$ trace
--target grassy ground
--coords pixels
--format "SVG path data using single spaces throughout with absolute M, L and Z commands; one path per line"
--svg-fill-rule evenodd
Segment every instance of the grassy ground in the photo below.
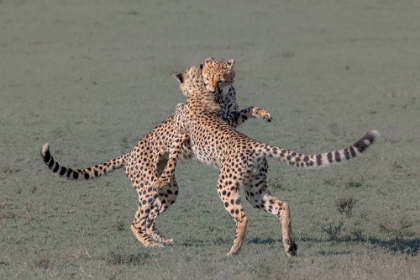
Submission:
M 420 138 L 419 134 L 420 88 L 420 16 L 420 4 L 416 1 L 266 1 L 262 3 L 223 1 L 47 1 L 17 1 L 3 0 L 0 4 L 0 261 L 0 279 L 245 279 L 413 279 L 419 276 L 420 218 Z M 199 62 L 207 56 L 236 60 L 238 103 L 243 107 L 257 105 L 269 111 L 275 119 L 269 125 L 253 119 L 239 129 L 253 138 L 306 153 L 316 153 L 347 146 L 374 127 L 383 134 L 375 146 L 362 157 L 345 165 L 322 170 L 302 171 L 270 160 L 269 180 L 272 192 L 291 206 L 294 229 L 298 238 L 299 256 L 288 259 L 282 250 L 280 226 L 276 218 L 245 205 L 250 220 L 246 241 L 240 254 L 232 258 L 225 258 L 234 236 L 234 223 L 223 208 L 215 190 L 217 171 L 191 161 L 180 164 L 177 172 L 181 190 L 177 203 L 158 219 L 158 229 L 178 242 L 163 249 L 145 249 L 136 241 L 129 227 L 137 206 L 136 195 L 122 169 L 95 181 L 74 183 L 53 176 L 42 163 L 38 150 L 48 141 L 54 155 L 64 165 L 77 168 L 90 166 L 129 151 L 141 137 L 172 113 L 176 104 L 184 100 L 172 73 Z

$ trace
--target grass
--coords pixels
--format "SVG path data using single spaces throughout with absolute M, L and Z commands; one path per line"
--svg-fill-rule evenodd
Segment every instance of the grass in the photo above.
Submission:
M 158 2 L 102 1 L 100 10 L 94 2 L 37 0 L 33 1 L 0 1 L 1 48 L 0 59 L 0 279 L 7 279 L 364 279 L 415 279 L 419 274 L 420 223 L 419 152 L 420 69 L 417 63 L 420 21 L 417 2 L 361 1 L 316 2 L 310 1 L 276 1 L 259 4 L 215 1 L 214 6 L 194 1 L 162 1 Z M 58 162 L 73 168 L 86 167 L 128 152 L 140 138 L 173 112 L 175 105 L 185 100 L 171 74 L 210 56 L 236 60 L 238 102 L 241 108 L 254 105 L 264 108 L 274 117 L 269 125 L 253 119 L 238 129 L 251 137 L 304 153 L 316 153 L 344 147 L 352 143 L 370 129 L 377 129 L 383 136 L 362 158 L 328 169 L 303 171 L 269 160 L 269 183 L 272 194 L 289 203 L 299 248 L 297 257 L 288 259 L 282 249 L 280 227 L 277 218 L 243 204 L 250 221 L 241 254 L 231 258 L 226 257 L 234 236 L 234 223 L 224 209 L 215 190 L 217 171 L 191 161 L 181 163 L 177 170 L 180 194 L 176 203 L 158 219 L 158 229 L 177 242 L 162 249 L 143 248 L 134 237 L 129 227 L 137 206 L 136 194 L 122 170 L 91 182 L 71 182 L 53 176 L 41 161 L 38 150 L 47 141 Z

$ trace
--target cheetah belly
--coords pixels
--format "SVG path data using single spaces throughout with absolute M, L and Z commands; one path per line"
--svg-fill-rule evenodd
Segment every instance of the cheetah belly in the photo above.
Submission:
M 199 161 L 206 165 L 217 168 L 220 168 L 221 164 L 220 158 L 218 158 L 217 154 L 212 149 L 208 150 L 210 148 L 205 146 L 203 149 L 201 146 L 197 146 L 193 144 L 192 149 L 194 154 Z

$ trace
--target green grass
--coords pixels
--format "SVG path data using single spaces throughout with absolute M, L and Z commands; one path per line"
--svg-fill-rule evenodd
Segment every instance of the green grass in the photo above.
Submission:
M 263 4 L 234 2 L 160 1 L 155 2 L 115 1 L 88 2 L 87 1 L 0 1 L 0 229 L 0 279 L 340 279 L 414 279 L 419 276 L 420 218 L 420 139 L 419 135 L 420 87 L 419 47 L 420 5 L 414 1 L 294 1 L 268 1 Z M 216 192 L 217 171 L 192 161 L 180 163 L 177 172 L 180 194 L 176 203 L 158 219 L 158 229 L 177 242 L 160 250 L 141 247 L 129 228 L 137 206 L 136 194 L 122 170 L 91 182 L 72 182 L 53 176 L 40 159 L 39 149 L 47 141 L 59 163 L 75 168 L 87 167 L 130 151 L 139 139 L 173 112 L 176 104 L 185 101 L 171 73 L 199 63 L 207 56 L 236 60 L 236 87 L 241 108 L 254 105 L 264 108 L 274 117 L 269 125 L 253 119 L 238 129 L 251 137 L 304 153 L 315 153 L 346 147 L 371 129 L 379 130 L 382 136 L 375 145 L 360 158 L 346 164 L 327 169 L 304 171 L 270 160 L 269 181 L 272 194 L 289 203 L 299 248 L 297 257 L 288 259 L 282 249 L 280 225 L 276 218 L 244 204 L 249 220 L 246 241 L 240 254 L 231 258 L 226 257 L 234 236 L 234 223 L 222 206 Z

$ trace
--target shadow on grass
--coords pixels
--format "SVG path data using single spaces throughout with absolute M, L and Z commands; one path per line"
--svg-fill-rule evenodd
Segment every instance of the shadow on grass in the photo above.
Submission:
M 396 253 L 403 253 L 411 256 L 415 256 L 418 254 L 420 246 L 420 239 L 410 239 L 396 238 L 386 241 L 374 237 L 364 238 L 351 238 L 349 237 L 339 238 L 335 240 L 330 240 L 318 238 L 306 238 L 297 238 L 297 243 L 301 242 L 316 243 L 331 243 L 329 242 L 346 244 L 359 243 L 367 243 L 377 247 L 380 247 Z M 215 245 L 229 245 L 234 240 L 222 238 L 218 238 L 211 241 L 197 240 L 199 239 L 190 240 L 182 243 L 183 246 L 192 247 L 198 247 L 209 246 L 211 243 Z M 282 243 L 281 239 L 268 238 L 262 239 L 258 237 L 253 237 L 255 238 L 246 239 L 246 244 L 267 244 Z M 331 252 L 321 251 L 320 254 L 350 254 L 355 252 L 349 250 L 348 251 L 338 252 Z
M 194 239 L 189 239 L 188 241 L 180 242 L 179 244 L 186 247 L 200 247 L 209 246 L 209 241 Z M 221 241 L 217 240 L 213 242 L 219 244 L 221 243 L 219 242 Z
M 299 238 L 297 242 L 322 243 L 330 242 L 351 244 L 352 243 L 368 243 L 374 246 L 382 248 L 388 250 L 392 252 L 406 254 L 410 256 L 415 256 L 418 254 L 420 246 L 420 239 L 416 238 L 417 239 L 412 239 L 394 238 L 390 240 L 382 240 L 378 238 L 374 237 L 364 238 L 355 238 L 346 237 L 342 238 L 339 238 L 335 240 L 328 240 L 317 238 Z
M 271 244 L 279 242 L 281 243 L 283 241 L 280 239 L 276 239 L 270 238 L 262 239 L 258 237 L 255 237 L 250 239 L 245 243 L 252 244 Z
M 233 241 L 233 238 L 223 238 L 219 237 L 217 238 L 212 240 L 208 240 L 190 239 L 189 240 L 182 243 L 180 243 L 184 246 L 189 247 L 200 247 L 212 245 L 220 245 L 224 246 L 227 245 L 231 245 Z M 281 239 L 275 239 L 271 238 L 263 239 L 257 237 L 250 239 L 245 239 L 246 244 L 271 244 L 279 242 L 283 242 L 282 241 Z
M 388 249 L 393 252 L 398 252 L 406 254 L 411 256 L 415 256 L 418 254 L 420 246 L 420 239 L 407 239 L 395 238 L 391 240 L 387 241 L 385 241 L 372 237 L 371 237 L 367 239 L 368 242 L 376 246 L 377 246 Z
M 318 254 L 325 256 L 341 255 L 345 255 L 354 254 L 355 252 L 351 250 L 341 251 L 328 251 L 322 250 L 318 252 L 320 253 Z
M 110 251 L 106 257 L 105 259 L 107 263 L 107 264 L 116 265 L 128 265 L 147 266 L 154 265 L 153 259 L 152 258 L 150 254 L 144 252 L 134 253 L 120 252 Z

